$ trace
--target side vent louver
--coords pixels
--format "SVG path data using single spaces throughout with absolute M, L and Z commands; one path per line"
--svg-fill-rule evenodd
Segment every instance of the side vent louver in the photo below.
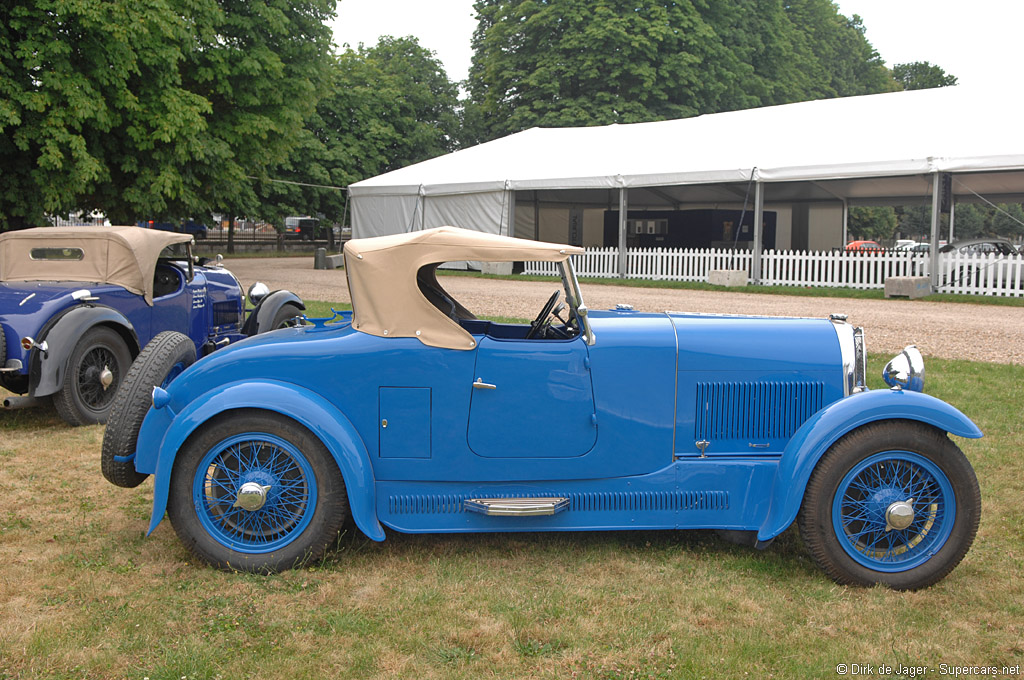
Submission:
M 561 494 L 570 501 L 567 511 L 584 512 L 722 510 L 729 510 L 729 492 L 719 490 L 646 492 L 601 492 Z M 508 498 L 508 495 L 452 495 L 402 495 L 390 496 L 388 500 L 389 512 L 396 515 L 413 514 L 445 514 L 463 512 L 465 501 L 470 498 Z M 523 495 L 519 498 L 530 498 L 535 496 Z
M 757 440 L 788 439 L 802 424 L 822 407 L 824 383 L 819 381 L 759 381 L 755 382 L 700 382 L 696 387 L 695 440 L 719 441 L 741 439 Z

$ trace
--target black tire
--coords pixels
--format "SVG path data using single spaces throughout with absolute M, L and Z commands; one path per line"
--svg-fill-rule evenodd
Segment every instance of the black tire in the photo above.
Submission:
M 267 573 L 291 568 L 319 559 L 335 541 L 348 516 L 347 494 L 341 472 L 323 443 L 302 426 L 277 413 L 254 410 L 241 410 L 226 413 L 203 426 L 179 451 L 171 479 L 168 510 L 173 527 L 185 546 L 200 559 L 223 570 Z M 238 507 L 239 489 L 252 481 L 263 489 L 260 505 L 252 509 Z
M 942 579 L 958 565 L 972 544 L 978 528 L 981 511 L 981 496 L 975 473 L 960 449 L 940 430 L 918 422 L 893 420 L 869 424 L 846 435 L 830 448 L 811 474 L 798 520 L 801 536 L 817 564 L 838 583 L 867 586 L 880 583 L 896 590 L 914 590 L 927 587 Z M 898 517 L 908 509 L 902 496 L 915 497 L 908 516 Z
M 109 422 L 104 434 L 101 455 L 101 468 L 103 476 L 114 485 L 133 489 L 149 476 L 135 471 L 133 456 L 140 428 L 152 402 L 152 391 L 154 386 L 163 386 L 196 360 L 196 349 L 191 339 L 185 335 L 174 331 L 164 331 L 153 338 L 140 353 L 129 370 L 111 408 Z
M 303 311 L 298 307 L 291 303 L 285 303 L 276 313 L 268 330 L 273 330 L 277 329 L 302 325 L 302 322 L 295 318 L 303 316 Z
M 62 388 L 52 398 L 58 413 L 64 421 L 73 426 L 106 422 L 113 402 L 132 362 L 131 354 L 123 338 L 113 329 L 103 326 L 94 326 L 84 333 L 69 357 L 67 369 Z M 110 382 L 104 387 L 105 373 L 108 369 Z

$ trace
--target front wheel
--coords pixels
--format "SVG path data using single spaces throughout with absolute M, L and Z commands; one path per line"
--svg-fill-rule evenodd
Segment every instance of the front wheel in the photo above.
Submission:
M 971 546 L 980 521 L 981 505 L 980 491 L 974 471 L 960 449 L 939 430 L 920 423 L 887 420 L 857 429 L 832 446 L 812 473 L 798 519 L 801 536 L 818 565 L 840 584 L 867 585 L 880 583 L 897 590 L 916 590 L 938 582 L 957 566 Z
M 207 425 L 180 450 L 171 480 L 168 510 L 174 529 L 187 548 L 204 561 L 223 569 L 271 573 L 319 559 L 338 536 L 349 512 L 344 482 L 336 463 L 322 443 L 301 425 L 276 413 L 249 410 L 230 412 Z

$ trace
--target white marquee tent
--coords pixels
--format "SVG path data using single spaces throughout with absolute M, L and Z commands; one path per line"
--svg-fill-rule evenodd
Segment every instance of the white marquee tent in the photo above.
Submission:
M 364 237 L 449 225 L 528 237 L 540 236 L 539 217 L 529 219 L 529 205 L 538 216 L 542 200 L 599 205 L 620 211 L 620 255 L 624 263 L 626 215 L 631 208 L 679 210 L 682 206 L 746 202 L 750 194 L 754 215 L 754 279 L 758 279 L 761 219 L 765 201 L 797 203 L 830 202 L 851 205 L 938 203 L 941 173 L 951 173 L 955 200 L 1024 201 L 1024 136 L 1018 132 L 1022 96 L 1008 87 L 1006 95 L 952 87 L 807 102 L 658 122 L 577 128 L 536 128 L 355 183 L 349 187 L 353 212 L 353 236 Z M 938 240 L 938 220 L 933 218 L 933 249 Z

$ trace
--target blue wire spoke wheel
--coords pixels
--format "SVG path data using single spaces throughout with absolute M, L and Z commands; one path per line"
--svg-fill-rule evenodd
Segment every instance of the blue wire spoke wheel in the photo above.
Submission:
M 203 527 L 218 542 L 239 552 L 254 553 L 271 552 L 291 542 L 310 524 L 316 506 L 317 490 L 315 477 L 309 461 L 294 445 L 279 437 L 265 433 L 241 433 L 216 444 L 203 458 L 194 477 L 192 495 L 197 515 Z
M 897 590 L 912 590 L 927 587 L 944 578 L 961 562 L 973 542 L 980 521 L 981 499 L 976 476 L 966 457 L 943 431 L 917 421 L 891 420 L 867 424 L 843 436 L 824 454 L 810 475 L 797 521 L 805 545 L 816 562 L 832 578 L 841 584 L 864 585 L 882 584 Z
M 266 573 L 294 567 L 321 558 L 338 536 L 349 514 L 345 484 L 334 458 L 321 441 L 300 424 L 277 413 L 255 410 L 239 410 L 221 414 L 198 429 L 177 454 L 169 490 L 168 511 L 174 529 L 186 547 L 201 559 L 222 569 Z
M 905 451 L 876 453 L 852 468 L 841 481 L 833 502 L 832 512 L 833 528 L 847 554 L 860 564 L 873 570 L 891 572 L 909 570 L 925 562 L 943 546 L 950 536 L 956 511 L 956 502 L 951 483 L 945 474 L 931 461 L 918 454 Z

